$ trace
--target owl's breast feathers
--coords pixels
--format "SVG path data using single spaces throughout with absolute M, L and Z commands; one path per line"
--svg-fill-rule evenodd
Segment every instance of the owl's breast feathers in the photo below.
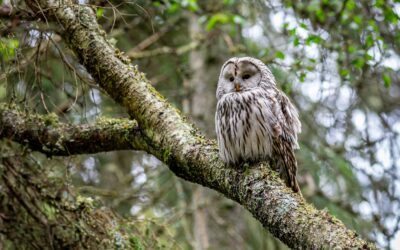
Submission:
M 243 161 L 257 161 L 273 159 L 282 177 L 288 186 L 292 188 L 294 192 L 299 192 L 299 187 L 296 179 L 297 165 L 293 150 L 298 147 L 297 140 L 297 135 L 300 131 L 301 127 L 296 110 L 287 97 L 281 91 L 268 91 L 260 88 L 240 93 L 233 93 L 225 95 L 220 99 L 217 105 L 216 120 L 216 127 L 220 156 L 223 161 L 229 164 L 237 164 Z
M 281 176 L 293 191 L 298 192 L 299 188 L 296 178 L 297 164 L 294 153 L 294 149 L 298 148 L 297 135 L 301 130 L 301 126 L 296 109 L 284 93 L 277 88 L 274 76 L 265 64 L 258 59 L 247 57 L 241 58 L 233 58 L 227 61 L 222 67 L 218 84 L 217 93 L 218 102 L 216 116 L 216 129 L 221 159 L 229 164 L 236 164 L 245 161 L 258 161 L 271 159 L 275 162 L 274 167 L 280 169 Z M 259 76 L 259 82 L 247 81 L 246 83 L 248 87 L 246 91 L 238 92 L 232 92 L 232 79 L 224 77 L 233 69 L 226 67 L 231 64 L 243 69 L 247 67 L 256 67 L 255 73 L 253 77 Z
M 220 156 L 226 163 L 235 164 L 244 161 L 249 161 L 266 160 L 271 156 L 272 150 L 272 144 L 274 139 L 281 131 L 280 126 L 276 126 L 278 123 L 278 118 L 276 115 L 280 108 L 276 99 L 273 94 L 259 88 L 239 93 L 233 93 L 225 95 L 220 99 L 217 105 L 216 122 L 217 137 L 220 150 Z

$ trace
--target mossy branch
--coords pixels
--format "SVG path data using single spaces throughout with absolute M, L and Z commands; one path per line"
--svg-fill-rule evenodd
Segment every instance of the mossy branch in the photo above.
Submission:
M 79 154 L 87 154 L 110 151 L 121 150 L 147 150 L 146 142 L 136 122 L 132 120 L 122 119 L 98 119 L 95 123 L 82 125 L 67 124 L 59 122 L 57 116 L 53 114 L 47 115 L 39 115 L 25 112 L 15 109 L 9 108 L 5 105 L 0 105 L 0 138 L 7 138 L 19 143 L 29 146 L 33 150 L 41 152 L 49 156 L 65 156 Z
M 338 220 L 334 218 L 324 211 L 319 211 L 307 203 L 299 196 L 291 192 L 271 169 L 265 164 L 257 164 L 250 167 L 249 171 L 243 172 L 233 168 L 225 166 L 218 158 L 217 148 L 214 141 L 205 139 L 197 133 L 193 126 L 187 123 L 177 110 L 170 105 L 149 83 L 145 76 L 136 68 L 131 66 L 126 58 L 107 41 L 105 33 L 98 25 L 94 11 L 88 6 L 74 4 L 70 1 L 25 0 L 32 10 L 45 15 L 47 20 L 52 20 L 60 25 L 60 32 L 68 46 L 73 50 L 81 62 L 96 80 L 103 90 L 109 94 L 115 101 L 126 108 L 132 118 L 137 121 L 148 141 L 148 152 L 163 160 L 175 174 L 189 181 L 211 188 L 240 203 L 247 209 L 275 236 L 292 248 L 301 249 L 355 248 L 362 249 L 376 248 L 372 245 L 361 239 L 353 232 L 349 230 Z

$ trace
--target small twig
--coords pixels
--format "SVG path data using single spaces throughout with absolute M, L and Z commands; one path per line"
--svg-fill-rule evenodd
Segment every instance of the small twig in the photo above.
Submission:
M 173 27 L 180 19 L 181 18 L 176 18 L 174 19 L 166 25 L 164 26 L 157 32 L 148 37 L 133 48 L 127 52 L 128 57 L 131 53 L 136 53 L 145 49 L 157 41 Z
M 139 59 L 148 57 L 152 57 L 165 54 L 169 54 L 182 55 L 186 53 L 199 47 L 200 43 L 199 41 L 195 41 L 193 42 L 189 42 L 191 43 L 175 48 L 167 47 L 163 47 L 148 51 L 134 52 L 129 53 L 128 56 L 132 59 Z

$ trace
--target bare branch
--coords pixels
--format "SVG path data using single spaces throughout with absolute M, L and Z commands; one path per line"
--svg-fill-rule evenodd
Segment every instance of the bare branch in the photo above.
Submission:
M 172 28 L 173 28 L 176 23 L 181 19 L 179 18 L 175 18 L 160 29 L 158 32 L 154 33 L 150 36 L 145 39 L 133 48 L 127 53 L 128 55 L 137 53 L 141 51 L 142 51 L 156 42 L 165 34 Z
M 164 54 L 170 54 L 181 55 L 195 49 L 199 47 L 201 43 L 201 42 L 200 38 L 198 41 L 194 41 L 184 45 L 176 48 L 166 47 L 162 47 L 151 50 L 143 51 L 131 51 L 126 55 L 133 59 L 138 59 L 148 57 L 152 57 Z

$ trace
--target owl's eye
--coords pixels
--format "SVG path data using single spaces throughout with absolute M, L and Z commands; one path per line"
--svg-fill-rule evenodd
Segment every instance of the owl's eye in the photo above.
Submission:
M 249 74 L 245 74 L 242 78 L 244 80 L 249 79 L 251 76 Z
M 234 79 L 234 77 L 230 77 L 229 80 L 232 82 Z

